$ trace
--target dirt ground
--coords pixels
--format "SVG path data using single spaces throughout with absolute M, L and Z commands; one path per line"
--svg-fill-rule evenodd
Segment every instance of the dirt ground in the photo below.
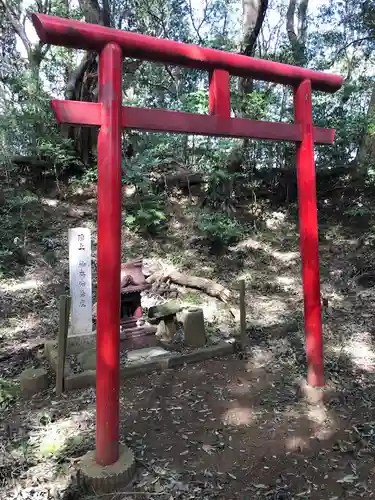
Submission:
M 373 374 L 364 376 L 354 371 L 355 379 L 331 385 L 324 401 L 318 404 L 305 398 L 290 370 L 289 362 L 276 361 L 274 349 L 266 348 L 245 360 L 234 356 L 228 359 L 219 359 L 129 381 L 121 390 L 121 436 L 135 452 L 139 464 L 135 484 L 127 487 L 119 498 L 206 499 L 273 499 L 292 498 L 315 499 L 372 498 L 374 486 L 374 431 L 373 412 L 375 379 Z M 77 465 L 76 457 L 94 446 L 95 420 L 95 391 L 82 391 L 67 395 L 60 401 L 51 394 L 35 399 L 30 407 L 18 403 L 6 420 L 12 427 L 3 438 L 4 452 L 15 448 L 15 443 L 21 443 L 23 458 L 14 456 L 9 471 L 17 485 L 15 491 L 25 488 L 23 498 L 45 498 L 43 491 L 49 490 L 52 499 L 60 491 L 67 498 L 79 498 L 72 476 Z M 8 493 L 11 483 L 7 481 L 3 487 Z
M 374 249 L 370 228 L 343 227 L 332 220 L 321 228 L 322 295 L 326 305 L 323 313 L 327 388 L 320 402 L 306 397 L 301 387 L 305 373 L 301 284 L 296 221 L 271 214 L 268 230 L 256 233 L 228 251 L 228 255 L 215 258 L 193 248 L 182 234 L 170 234 L 167 242 L 157 244 L 135 240 L 131 244 L 135 254 L 146 247 L 151 257 L 157 260 L 162 255 L 179 268 L 210 276 L 227 285 L 239 278 L 246 278 L 249 350 L 245 353 L 130 380 L 121 388 L 121 437 L 135 452 L 138 466 L 136 480 L 117 497 L 124 499 L 318 499 L 330 500 L 370 498 L 374 497 L 375 407 L 374 289 L 371 280 L 371 266 Z M 66 285 L 66 241 L 62 240 L 54 249 L 59 264 L 50 265 L 40 257 L 18 277 L 5 277 L 0 284 L 1 299 L 0 406 L 0 493 L 2 498 L 62 499 L 74 500 L 83 496 L 101 496 L 79 490 L 76 477 L 78 458 L 95 445 L 95 390 L 71 392 L 58 399 L 53 389 L 25 404 L 17 394 L 17 378 L 24 368 L 46 364 L 40 352 L 44 339 L 55 337 L 57 322 L 57 298 Z M 221 306 L 195 294 L 193 300 L 207 308 L 210 326 L 217 324 L 223 332 L 225 327 Z M 55 223 L 52 239 L 65 232 L 62 220 Z M 35 246 L 35 255 L 42 251 Z

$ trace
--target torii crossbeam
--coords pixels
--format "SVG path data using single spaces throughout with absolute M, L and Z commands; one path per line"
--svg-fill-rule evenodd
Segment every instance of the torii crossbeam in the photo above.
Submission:
M 52 107 L 59 123 L 100 127 L 98 142 L 98 259 L 97 325 L 96 460 L 99 465 L 110 465 L 117 461 L 119 454 L 119 382 L 121 215 L 121 189 L 122 129 L 182 133 L 295 142 L 297 146 L 297 166 L 301 255 L 304 298 L 305 330 L 308 373 L 308 383 L 315 386 L 324 386 L 322 327 L 321 315 L 314 144 L 333 144 L 335 130 L 313 127 L 311 89 L 333 93 L 342 86 L 344 79 L 340 76 L 177 42 L 41 14 L 34 14 L 32 20 L 40 40 L 45 43 L 71 48 L 97 51 L 99 55 L 99 103 L 53 100 Z M 210 73 L 209 98 L 209 116 L 156 109 L 146 109 L 122 106 L 122 66 L 124 57 L 128 57 L 204 70 Z M 230 75 L 290 85 L 294 90 L 295 124 L 276 123 L 235 118 L 230 117 Z

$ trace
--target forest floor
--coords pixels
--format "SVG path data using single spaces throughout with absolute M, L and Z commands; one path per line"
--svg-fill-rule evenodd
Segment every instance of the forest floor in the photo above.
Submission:
M 303 303 L 295 210 L 264 211 L 261 224 L 223 255 L 211 255 L 207 249 L 196 245 L 193 220 L 186 216 L 181 200 L 170 200 L 171 221 L 168 232 L 162 239 L 145 239 L 124 231 L 124 260 L 140 255 L 189 273 L 211 278 L 229 287 L 240 278 L 246 279 L 249 349 L 246 357 L 240 354 L 128 380 L 121 390 L 121 431 L 123 439 L 135 452 L 138 466 L 136 480 L 119 495 L 123 499 L 328 499 L 374 498 L 375 408 L 375 282 L 372 265 L 375 248 L 371 229 L 374 219 L 355 216 L 345 218 L 342 207 L 319 212 L 322 295 L 328 302 L 323 314 L 327 387 L 322 400 L 318 402 L 304 396 L 300 383 L 306 375 L 303 333 Z M 82 225 L 93 229 L 94 262 L 96 217 L 95 198 L 81 194 L 66 199 L 32 198 L 23 204 L 21 212 L 9 210 L 7 224 L 18 229 L 15 236 L 27 241 L 29 256 L 27 264 L 12 265 L 4 258 L 1 269 L 0 296 L 0 496 L 6 498 L 56 499 L 72 500 L 81 496 L 75 478 L 78 458 L 95 445 L 95 390 L 76 391 L 57 398 L 52 389 L 26 403 L 18 395 L 18 376 L 26 367 L 45 365 L 41 348 L 45 339 L 55 337 L 57 330 L 57 299 L 68 287 L 67 228 Z M 218 335 L 229 335 L 237 326 L 222 303 L 194 291 L 178 288 L 178 300 L 203 305 L 209 327 L 216 329 Z

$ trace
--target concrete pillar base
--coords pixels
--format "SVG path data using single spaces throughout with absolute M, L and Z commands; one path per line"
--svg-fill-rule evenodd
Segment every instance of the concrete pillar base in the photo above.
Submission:
M 330 387 L 326 385 L 325 387 L 314 387 L 308 384 L 306 380 L 303 379 L 297 382 L 297 394 L 306 400 L 310 404 L 316 405 L 323 404 L 327 404 L 335 395 L 335 391 Z
M 84 485 L 88 488 L 96 492 L 110 493 L 120 489 L 130 482 L 135 472 L 135 461 L 133 453 L 127 446 L 120 444 L 120 455 L 118 460 L 114 464 L 107 466 L 98 465 L 95 460 L 95 451 L 91 451 L 82 457 L 80 463 L 80 477 Z

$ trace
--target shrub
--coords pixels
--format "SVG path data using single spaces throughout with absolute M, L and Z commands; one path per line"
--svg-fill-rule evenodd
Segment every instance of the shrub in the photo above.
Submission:
M 156 196 L 151 195 L 145 200 L 141 200 L 134 202 L 130 202 L 127 207 L 126 225 L 129 229 L 137 233 L 154 235 L 165 226 L 167 220 L 167 216 L 164 205 L 163 200 L 158 199 Z
M 243 235 L 243 228 L 239 222 L 234 218 L 222 213 L 213 213 L 203 212 L 198 219 L 198 227 L 199 231 L 212 241 L 219 241 L 225 245 L 231 244 L 239 240 Z

